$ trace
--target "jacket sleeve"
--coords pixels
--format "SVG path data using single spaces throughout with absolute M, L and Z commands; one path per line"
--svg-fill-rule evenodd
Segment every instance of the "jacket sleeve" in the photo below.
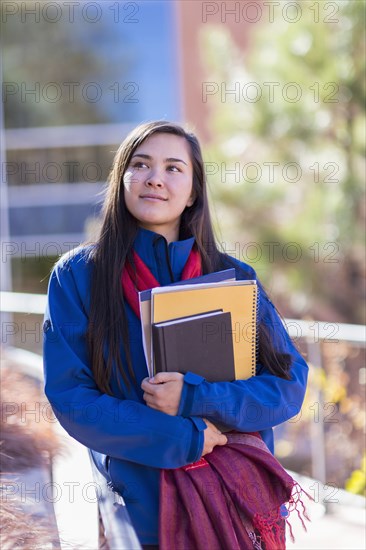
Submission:
M 290 381 L 271 374 L 262 364 L 257 364 L 257 375 L 247 380 L 238 380 L 231 382 L 208 382 L 202 377 L 188 372 L 184 378 L 184 384 L 178 414 L 185 416 L 194 415 L 205 417 L 214 423 L 223 424 L 229 428 L 241 431 L 258 431 L 265 430 L 286 421 L 300 412 L 305 394 L 308 371 L 308 366 L 295 347 L 273 305 L 259 283 L 260 293 L 259 318 L 265 323 L 270 332 L 274 348 L 291 356 Z M 254 271 L 251 278 L 255 278 Z
M 44 358 L 45 392 L 60 423 L 71 436 L 86 446 L 96 451 L 118 458 L 157 468 L 176 468 L 195 461 L 201 456 L 203 445 L 203 430 L 205 425 L 202 419 L 175 417 L 155 410 L 138 401 L 127 399 L 119 399 L 100 392 L 95 383 L 88 360 L 85 336 L 88 320 L 84 305 L 79 295 L 72 269 L 67 265 L 56 265 L 50 279 L 48 294 L 48 304 L 44 324 Z

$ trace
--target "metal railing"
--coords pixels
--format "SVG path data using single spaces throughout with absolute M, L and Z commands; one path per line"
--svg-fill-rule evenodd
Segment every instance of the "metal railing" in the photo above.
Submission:
M 346 341 L 361 347 L 365 347 L 366 343 L 366 325 L 360 325 L 329 322 L 312 321 L 285 318 L 285 325 L 291 337 L 295 339 L 304 338 L 313 343 L 317 343 L 320 341 Z M 47 296 L 42 294 L 36 294 L 9 292 L 3 292 L 0 292 L 0 311 L 10 313 L 19 313 L 38 314 L 43 315 L 46 307 Z
M 312 369 L 323 369 L 321 347 L 322 342 L 349 342 L 352 346 L 366 348 L 366 326 L 362 325 L 301 320 L 284 318 L 285 325 L 290 335 L 295 341 L 301 339 L 305 342 L 308 361 Z M 9 315 L 13 313 L 24 313 L 40 315 L 44 314 L 47 299 L 46 295 L 9 292 L 0 292 L 0 310 L 2 314 Z M 311 449 L 312 477 L 326 484 L 326 463 L 324 423 L 319 416 L 319 421 L 311 423 Z M 322 388 L 316 388 L 316 397 L 320 417 L 324 413 L 324 398 Z

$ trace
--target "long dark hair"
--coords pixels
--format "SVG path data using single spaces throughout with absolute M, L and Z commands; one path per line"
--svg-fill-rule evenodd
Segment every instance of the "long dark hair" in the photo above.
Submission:
M 116 153 L 108 181 L 108 187 L 103 209 L 103 220 L 99 237 L 91 254 L 93 265 L 91 288 L 91 301 L 87 339 L 93 374 L 100 390 L 106 393 L 112 394 L 110 383 L 113 365 L 115 365 L 127 385 L 136 381 L 131 360 L 128 325 L 121 282 L 121 275 L 127 259 L 133 264 L 132 247 L 139 227 L 136 219 L 131 215 L 126 206 L 124 196 L 123 177 L 134 151 L 148 138 L 157 133 L 172 134 L 185 139 L 189 145 L 193 170 L 193 189 L 195 193 L 195 200 L 191 207 L 186 207 L 181 217 L 179 239 L 194 237 L 197 248 L 201 256 L 203 273 L 209 273 L 221 269 L 230 260 L 227 255 L 219 251 L 216 242 L 209 212 L 204 164 L 199 143 L 195 135 L 186 131 L 179 125 L 165 121 L 155 121 L 139 125 L 127 136 Z M 289 379 L 289 357 L 279 353 L 272 347 L 267 328 L 260 322 L 259 329 L 259 359 L 273 374 Z M 126 353 L 127 368 L 122 363 L 120 352 L 121 339 Z M 108 356 L 106 362 L 104 353 L 107 346 Z

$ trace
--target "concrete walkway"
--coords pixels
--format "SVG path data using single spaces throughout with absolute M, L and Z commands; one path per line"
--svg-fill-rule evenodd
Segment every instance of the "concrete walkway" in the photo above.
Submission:
M 337 489 L 331 503 L 327 502 L 327 497 L 320 498 L 318 503 L 304 499 L 311 522 L 307 522 L 307 532 L 304 531 L 299 520 L 294 517 L 291 521 L 296 542 L 291 542 L 290 537 L 287 538 L 287 550 L 364 550 L 366 546 L 366 520 L 365 499 L 342 490 Z M 308 478 L 300 476 L 293 472 L 289 472 L 314 498 L 314 491 L 308 488 L 314 488 L 314 483 L 320 483 Z

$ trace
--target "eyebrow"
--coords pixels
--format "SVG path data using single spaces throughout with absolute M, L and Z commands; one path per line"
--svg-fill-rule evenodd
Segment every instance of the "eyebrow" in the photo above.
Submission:
M 170 157 L 165 159 L 164 158 L 164 162 L 180 162 L 188 166 L 186 162 L 181 159 L 176 158 L 172 157 Z M 142 153 L 137 153 L 133 155 L 132 158 L 139 157 L 149 160 L 152 160 L 152 157 L 149 155 Z

